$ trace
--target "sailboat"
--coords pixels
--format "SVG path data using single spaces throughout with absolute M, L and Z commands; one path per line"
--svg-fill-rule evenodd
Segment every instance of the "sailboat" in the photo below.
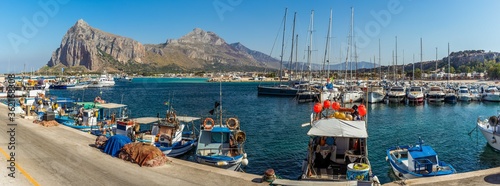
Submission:
M 306 90 L 297 93 L 297 100 L 300 102 L 310 102 L 312 101 L 316 102 L 320 100 L 320 94 L 318 90 L 314 90 L 312 86 L 314 86 L 311 84 L 307 84 L 306 86 Z M 310 31 L 310 36 L 309 40 L 310 42 L 308 48 L 308 57 L 309 77 L 309 81 L 310 83 L 312 79 L 311 72 L 311 62 L 312 42 L 312 38 L 313 26 L 314 20 L 313 22 L 314 15 L 314 11 L 312 11 L 311 14 L 311 20 Z
M 450 87 L 449 86 L 448 82 L 450 78 L 451 74 L 450 67 L 451 67 L 450 62 L 450 57 L 449 46 L 449 42 L 448 45 L 448 74 L 447 85 L 445 94 L 444 101 L 450 103 L 456 103 L 458 99 L 458 97 L 456 93 L 455 94 L 455 90 Z
M 299 88 L 288 85 L 282 84 L 282 72 L 284 49 L 284 40 L 285 34 L 287 9 L 285 9 L 285 12 L 283 30 L 282 48 L 280 58 L 279 80 L 279 85 L 268 86 L 264 86 L 260 85 L 256 88 L 258 88 L 258 95 L 262 95 L 281 96 L 296 96 L 300 89 Z
M 358 87 L 356 87 L 351 84 L 343 93 L 341 99 L 343 103 L 347 103 L 358 102 L 362 100 L 364 96 L 364 94 L 362 90 Z M 353 51 L 352 49 L 353 45 L 354 25 L 354 12 L 353 10 L 351 17 L 351 29 L 349 33 L 349 46 L 347 50 L 346 61 L 346 75 L 345 79 L 347 79 L 347 62 L 349 58 L 349 53 L 351 54 L 349 68 L 350 66 L 349 70 L 351 70 L 351 82 L 352 80 L 352 67 Z M 356 48 L 355 44 L 353 48 Z M 351 48 L 350 50 L 348 49 Z

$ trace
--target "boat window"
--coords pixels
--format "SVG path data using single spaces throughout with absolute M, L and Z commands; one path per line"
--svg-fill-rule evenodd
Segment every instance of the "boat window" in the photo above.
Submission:
M 462 90 L 464 89 L 460 90 L 460 93 L 468 93 L 468 91 L 466 90 Z
M 440 91 L 442 90 L 438 87 L 433 87 L 432 86 L 431 91 Z
M 224 133 L 214 132 L 216 133 L 211 133 L 211 142 L 214 143 L 229 143 L 229 133 Z

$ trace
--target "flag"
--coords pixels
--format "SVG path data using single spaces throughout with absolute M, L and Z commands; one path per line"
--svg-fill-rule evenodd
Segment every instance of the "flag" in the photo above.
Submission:
M 220 107 L 220 104 L 217 100 L 214 105 L 214 109 L 210 110 L 209 112 L 212 116 L 214 114 L 215 110 L 219 105 Z
M 165 104 L 163 105 L 169 105 L 169 102 L 167 101 L 163 103 Z

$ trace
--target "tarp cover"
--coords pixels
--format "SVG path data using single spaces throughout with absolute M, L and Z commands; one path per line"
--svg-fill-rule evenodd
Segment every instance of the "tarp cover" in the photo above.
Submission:
M 349 121 L 341 120 L 334 118 L 328 119 L 321 119 L 313 122 L 310 129 L 306 135 L 313 136 L 324 136 L 339 137 L 362 138 L 367 138 L 368 136 L 364 121 Z
M 127 144 L 132 142 L 131 141 L 129 137 L 122 135 L 115 135 L 111 137 L 107 140 L 107 141 L 104 148 L 104 152 L 112 156 L 116 157 L 119 153 L 121 148 Z

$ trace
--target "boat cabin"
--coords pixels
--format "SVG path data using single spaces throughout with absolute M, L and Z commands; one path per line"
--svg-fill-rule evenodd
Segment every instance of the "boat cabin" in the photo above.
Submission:
M 439 163 L 437 154 L 432 148 L 432 147 L 424 145 L 417 145 L 408 149 L 408 170 L 419 174 L 427 174 L 433 172 L 433 170 L 436 170 Z

